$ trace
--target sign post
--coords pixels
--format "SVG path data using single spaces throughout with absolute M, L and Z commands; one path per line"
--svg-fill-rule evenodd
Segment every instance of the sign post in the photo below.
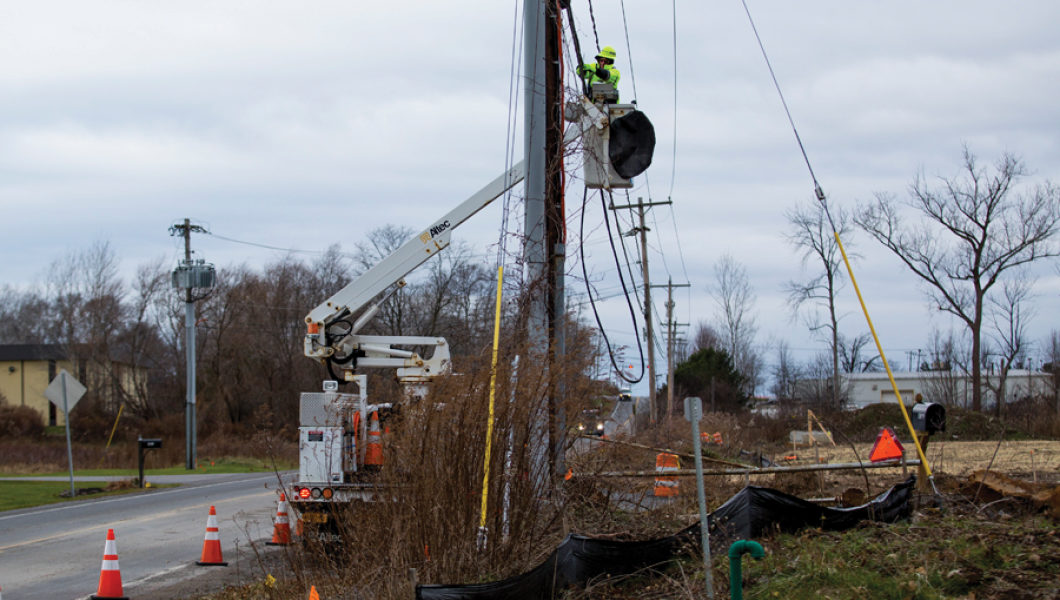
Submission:
M 709 537 L 709 524 L 707 516 L 699 423 L 702 417 L 702 400 L 697 397 L 686 397 L 684 401 L 684 417 L 691 422 L 694 452 L 694 459 L 700 522 L 701 538 L 707 595 L 709 599 L 713 600 L 714 596 Z
M 75 498 L 74 473 L 72 458 L 70 423 L 70 413 L 76 404 L 86 391 L 84 386 L 63 368 L 44 392 L 45 397 L 63 411 L 64 417 L 70 481 L 70 497 Z

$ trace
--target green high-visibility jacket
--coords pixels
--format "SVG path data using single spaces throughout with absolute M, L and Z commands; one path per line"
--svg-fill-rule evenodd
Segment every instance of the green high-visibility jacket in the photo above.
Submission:
M 608 83 L 617 89 L 617 87 L 620 77 L 620 72 L 613 64 L 602 67 L 610 75 L 605 79 L 600 77 L 597 73 L 597 69 L 601 67 L 596 63 L 588 63 L 581 66 L 578 70 L 579 75 L 585 79 L 590 84 L 598 82 L 603 82 Z

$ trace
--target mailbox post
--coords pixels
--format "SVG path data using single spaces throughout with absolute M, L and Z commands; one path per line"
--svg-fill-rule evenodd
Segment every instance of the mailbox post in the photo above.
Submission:
M 162 449 L 162 440 L 158 438 L 146 439 L 138 436 L 138 461 L 139 483 L 139 488 L 144 488 L 145 484 L 144 467 L 145 451 L 151 449 Z
M 931 435 L 940 431 L 944 432 L 946 428 L 946 411 L 943 405 L 931 402 L 923 402 L 921 394 L 916 394 L 916 401 L 911 410 L 911 419 L 921 447 L 926 456 L 927 446 Z M 918 491 L 922 493 L 928 493 L 932 491 L 927 479 L 927 472 L 923 463 L 918 467 L 917 486 Z

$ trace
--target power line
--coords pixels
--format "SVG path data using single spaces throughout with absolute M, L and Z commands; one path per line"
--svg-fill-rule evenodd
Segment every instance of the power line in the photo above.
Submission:
M 632 103 L 636 104 L 636 100 L 638 96 L 636 85 L 636 81 L 633 62 L 631 46 L 629 38 L 629 33 L 624 2 L 624 0 L 620 1 L 625 37 L 627 55 L 630 67 L 630 78 L 632 83 L 634 99 Z
M 227 236 L 221 235 L 211 231 L 202 231 L 206 234 L 225 241 L 267 249 L 290 253 L 303 254 L 324 254 L 328 251 L 314 250 L 306 250 L 278 247 L 265 244 L 235 239 Z M 345 253 L 339 253 L 351 259 L 351 256 Z

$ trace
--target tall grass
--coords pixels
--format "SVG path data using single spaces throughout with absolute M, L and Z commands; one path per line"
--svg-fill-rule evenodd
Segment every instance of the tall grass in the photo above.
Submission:
M 546 372 L 540 363 L 521 357 L 518 376 L 511 371 L 511 355 L 502 359 L 497 378 L 484 546 L 478 544 L 488 415 L 490 370 L 485 358 L 462 368 L 463 374 L 436 380 L 426 400 L 406 404 L 386 422 L 390 432 L 385 437 L 386 465 L 374 480 L 375 501 L 357 504 L 339 518 L 343 545 L 309 545 L 293 564 L 297 577 L 348 590 L 354 588 L 370 598 L 408 598 L 411 588 L 410 569 L 415 569 L 420 582 L 446 583 L 491 581 L 525 571 L 543 560 L 567 534 L 569 525 L 564 518 L 569 499 L 547 456 L 549 408 L 550 382 L 564 381 L 567 393 L 555 408 L 575 416 L 594 399 L 595 390 L 591 382 L 577 378 L 577 363 L 568 371 Z M 340 569 L 319 569 L 324 565 L 342 565 Z

